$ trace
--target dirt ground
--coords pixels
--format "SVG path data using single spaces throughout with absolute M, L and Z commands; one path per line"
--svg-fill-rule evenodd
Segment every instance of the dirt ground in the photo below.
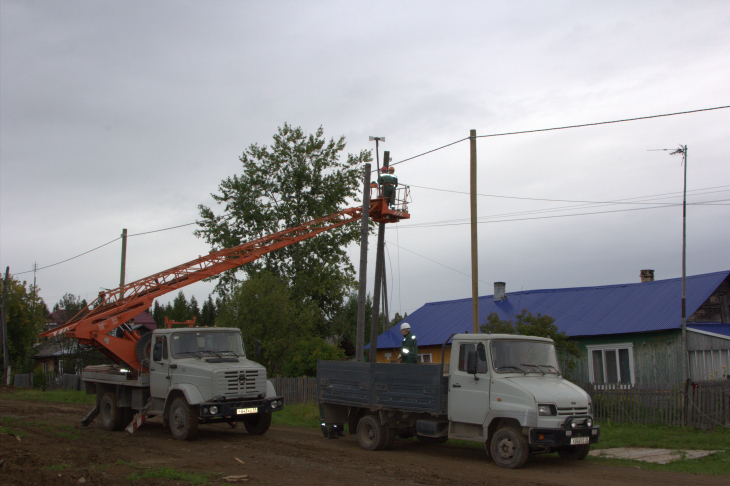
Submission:
M 90 409 L 89 405 L 27 402 L 3 399 L 0 403 L 1 425 L 26 434 L 19 441 L 11 434 L 0 434 L 0 485 L 188 485 L 188 481 L 154 478 L 129 481 L 129 477 L 151 468 L 169 468 L 202 475 L 209 474 L 213 485 L 224 484 L 220 476 L 248 475 L 248 485 L 333 485 L 364 486 L 400 484 L 447 485 L 562 485 L 705 485 L 727 485 L 727 477 L 700 476 L 594 465 L 587 462 L 568 462 L 540 456 L 533 458 L 520 470 L 508 470 L 497 467 L 481 450 L 465 447 L 423 444 L 415 440 L 397 440 L 390 451 L 366 452 L 360 448 L 354 435 L 335 440 L 325 440 L 318 430 L 273 426 L 265 436 L 249 436 L 243 427 L 232 429 L 226 424 L 200 426 L 198 439 L 190 442 L 176 441 L 157 419 L 148 420 L 133 436 L 123 432 L 108 432 L 96 421 L 85 429 L 79 422 Z

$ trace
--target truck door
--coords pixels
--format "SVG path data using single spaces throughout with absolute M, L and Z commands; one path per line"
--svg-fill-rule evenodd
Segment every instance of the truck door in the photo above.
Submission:
M 450 374 L 448 406 L 448 417 L 450 421 L 483 425 L 489 408 L 489 391 L 490 383 L 485 344 L 481 342 L 470 342 L 458 341 L 458 349 L 452 351 L 452 358 L 450 368 L 454 369 Z M 476 363 L 476 373 L 471 374 L 466 371 L 470 352 Z M 455 352 L 458 351 L 458 360 L 454 362 Z
M 150 390 L 152 397 L 159 398 L 166 398 L 170 385 L 168 344 L 166 336 L 155 336 L 152 342 L 151 362 L 149 367 L 150 373 Z

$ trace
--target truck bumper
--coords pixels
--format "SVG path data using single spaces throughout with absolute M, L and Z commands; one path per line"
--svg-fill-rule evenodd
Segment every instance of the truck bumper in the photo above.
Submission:
M 529 443 L 534 446 L 557 447 L 576 445 L 594 444 L 599 442 L 600 432 L 600 426 L 594 426 L 592 427 L 583 427 L 570 429 L 564 428 L 534 428 L 530 430 L 529 439 Z
M 199 405 L 200 417 L 206 422 L 232 422 L 241 421 L 250 416 L 263 413 L 278 411 L 284 407 L 283 398 L 279 396 L 258 400 L 237 401 L 229 402 L 207 402 Z

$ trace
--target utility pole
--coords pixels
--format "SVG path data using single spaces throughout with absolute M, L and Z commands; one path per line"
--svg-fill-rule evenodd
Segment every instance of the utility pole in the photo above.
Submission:
M 682 321 L 681 328 L 681 348 L 682 352 L 681 365 L 682 382 L 686 384 L 689 378 L 689 368 L 688 361 L 689 359 L 687 347 L 686 328 L 686 202 L 687 180 L 687 154 L 688 150 L 687 145 L 680 145 L 678 149 L 671 151 L 669 155 L 682 155 L 684 168 L 683 210 L 682 263 L 682 287 L 681 310 L 681 317 Z M 668 151 L 671 149 L 654 149 L 648 151 Z
M 689 379 L 688 364 L 688 356 L 686 330 L 686 201 L 687 179 L 687 144 L 670 153 L 669 155 L 682 154 L 683 158 L 684 172 L 683 207 L 683 233 L 682 256 L 682 300 L 681 304 L 682 322 L 682 337 L 681 335 L 683 357 L 682 358 L 682 373 L 684 382 Z
M 478 257 L 477 234 L 477 169 L 476 136 L 476 130 L 472 129 L 470 132 L 470 195 L 471 217 L 471 256 L 472 278 L 472 301 L 473 323 L 473 334 L 479 334 L 479 304 L 478 300 L 479 296 L 478 283 Z
M 119 299 L 122 300 L 124 296 L 124 292 L 123 288 L 125 283 L 126 254 L 127 238 L 127 230 L 125 227 L 121 236 L 122 238 L 122 247 L 121 264 L 120 287 Z
M 368 210 L 370 203 L 370 195 L 371 163 L 366 163 L 364 167 L 363 206 L 361 222 L 361 246 L 359 276 L 358 301 L 358 308 L 356 334 L 356 362 L 362 362 L 364 358 L 364 334 L 365 314 L 367 271 L 368 234 L 369 226 L 369 219 Z
M 380 222 L 378 226 L 378 238 L 377 242 L 375 284 L 373 295 L 373 304 L 371 324 L 371 329 L 369 359 L 370 363 L 374 365 L 376 361 L 378 327 L 380 308 L 381 286 L 383 281 L 384 255 L 384 243 L 385 223 Z M 384 167 L 389 167 L 389 151 L 384 151 Z
M 3 364 L 3 368 L 6 378 L 6 385 L 10 385 L 10 378 L 11 372 L 9 360 L 9 352 L 8 335 L 6 317 L 7 292 L 9 281 L 9 265 L 6 269 L 3 288 L 2 299 L 2 306 L 0 314 L 0 323 L 2 326 L 3 350 L 4 361 Z

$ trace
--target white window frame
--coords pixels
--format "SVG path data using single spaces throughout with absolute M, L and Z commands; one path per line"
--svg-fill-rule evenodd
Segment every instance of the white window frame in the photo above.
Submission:
M 432 354 L 433 353 L 425 353 L 421 354 L 418 354 L 418 363 L 433 363 Z M 428 361 L 424 361 L 424 357 L 428 356 Z
M 621 349 L 628 349 L 630 376 L 630 384 L 633 385 L 636 383 L 635 376 L 634 351 L 634 345 L 631 341 L 627 343 L 621 343 L 586 346 L 588 353 L 588 374 L 589 382 L 596 383 L 594 376 L 593 361 L 593 351 L 601 351 L 602 355 L 604 377 L 603 382 L 605 385 L 607 368 L 606 363 L 606 351 L 616 351 L 616 359 L 618 360 L 619 353 L 617 352 Z M 619 379 L 619 384 L 621 381 L 621 375 L 620 364 L 617 360 L 617 372 Z

